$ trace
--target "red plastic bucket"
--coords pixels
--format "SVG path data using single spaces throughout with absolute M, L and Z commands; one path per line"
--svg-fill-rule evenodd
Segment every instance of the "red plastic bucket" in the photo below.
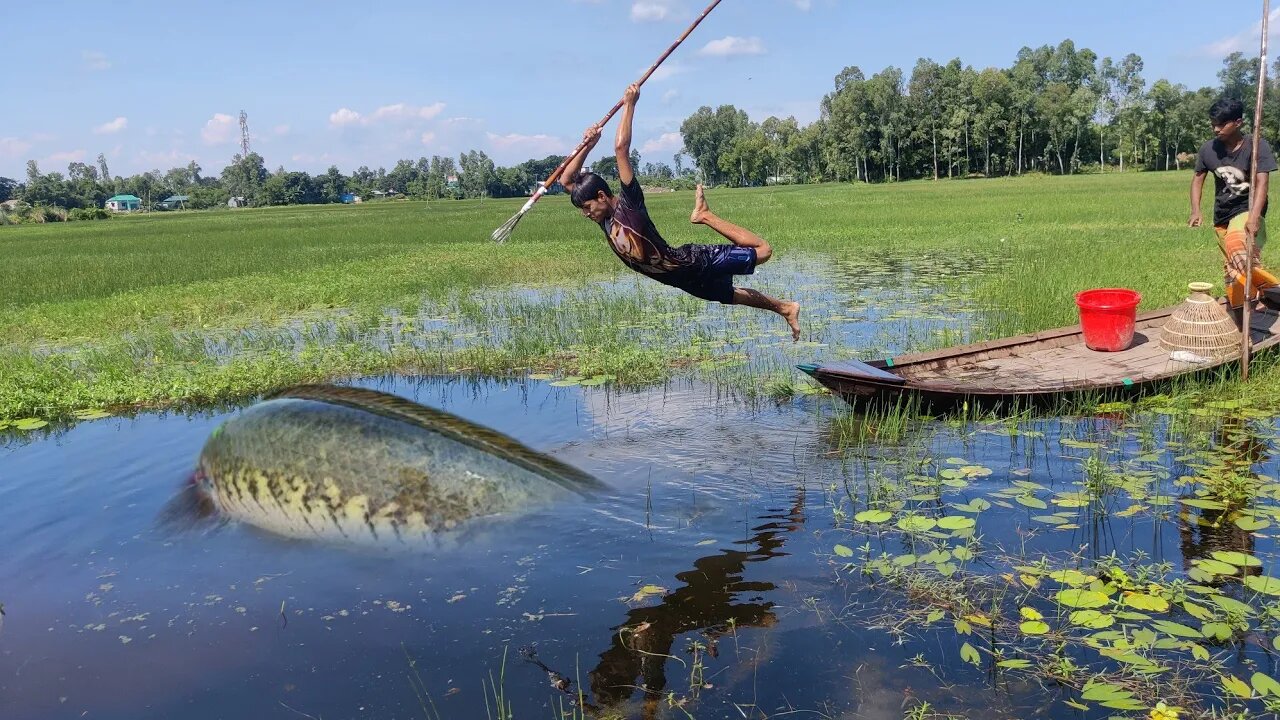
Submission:
M 1081 291 L 1074 296 L 1079 310 L 1085 343 L 1088 348 L 1097 351 L 1115 352 L 1125 350 L 1132 344 L 1136 318 L 1136 309 L 1141 300 L 1141 295 L 1135 291 L 1121 288 L 1105 288 Z

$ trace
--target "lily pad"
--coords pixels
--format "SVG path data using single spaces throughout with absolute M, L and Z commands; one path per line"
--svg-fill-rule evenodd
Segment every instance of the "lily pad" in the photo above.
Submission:
M 1146 610 L 1158 612 L 1166 612 L 1169 608 L 1169 602 L 1163 598 L 1157 596 L 1140 593 L 1130 593 L 1124 596 L 1124 603 L 1129 606 L 1142 610 Z
M 937 527 L 948 530 L 961 530 L 975 527 L 976 521 L 972 518 L 961 516 L 946 516 L 937 520 Z
M 1018 495 L 1015 499 L 1018 503 L 1028 507 L 1039 509 L 1047 509 L 1047 503 L 1040 499 L 1030 495 Z
M 1213 551 L 1211 554 L 1214 559 L 1238 567 L 1261 567 L 1262 563 L 1258 558 L 1248 554 L 1232 551 Z
M 1280 683 L 1271 677 L 1261 672 L 1255 672 L 1251 679 L 1251 686 L 1262 696 L 1280 697 Z
M 1226 508 L 1222 502 L 1200 498 L 1183 498 L 1179 500 L 1184 504 L 1193 507 L 1204 509 L 1220 510 Z
M 855 516 L 855 520 L 859 522 L 874 523 L 882 523 L 887 521 L 892 518 L 892 513 L 886 510 L 874 509 L 870 509 L 858 512 Z
M 1114 617 L 1108 614 L 1102 613 L 1096 610 L 1078 610 L 1071 613 L 1069 617 L 1070 621 L 1074 624 L 1091 629 L 1103 629 L 1112 625 L 1115 621 Z
M 902 518 L 898 521 L 897 526 L 901 529 L 908 532 L 926 532 L 934 528 L 938 523 L 931 518 L 917 515 L 909 515 Z
M 1228 563 L 1216 560 L 1204 559 L 1198 559 L 1194 561 L 1195 566 L 1206 572 L 1216 575 L 1234 575 L 1240 571 L 1237 567 Z
M 13 427 L 18 430 L 23 431 L 29 431 L 45 427 L 48 423 L 44 420 L 36 418 L 24 418 L 13 421 Z
M 1247 587 L 1256 592 L 1274 596 L 1280 596 L 1280 579 L 1268 576 L 1250 576 L 1245 578 L 1244 583 Z
M 1241 517 L 1234 521 L 1235 525 L 1246 532 L 1255 532 L 1266 528 L 1271 525 L 1270 521 L 1258 519 L 1253 517 Z
M 1233 694 L 1243 698 L 1248 698 L 1252 697 L 1252 689 L 1250 685 L 1232 675 L 1228 675 L 1223 677 L 1222 681 L 1223 687 Z
M 1056 596 L 1058 602 L 1069 607 L 1089 609 L 1103 607 L 1109 603 L 1109 597 L 1098 591 L 1072 588 L 1059 591 Z

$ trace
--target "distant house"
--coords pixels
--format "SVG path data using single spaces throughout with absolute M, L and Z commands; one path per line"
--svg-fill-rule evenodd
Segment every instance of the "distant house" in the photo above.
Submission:
M 104 205 L 105 209 L 115 212 L 132 212 L 140 209 L 142 200 L 136 196 L 129 194 L 114 195 L 106 201 Z
M 339 196 L 340 202 L 349 204 L 354 203 L 361 203 L 362 201 L 361 197 L 353 193 L 345 193 Z
M 246 198 L 242 196 L 236 196 L 229 198 L 227 206 L 231 208 L 244 207 L 248 205 Z
M 174 195 L 166 198 L 157 204 L 157 208 L 162 210 L 181 209 L 185 209 L 186 203 L 190 201 L 190 197 L 185 195 Z

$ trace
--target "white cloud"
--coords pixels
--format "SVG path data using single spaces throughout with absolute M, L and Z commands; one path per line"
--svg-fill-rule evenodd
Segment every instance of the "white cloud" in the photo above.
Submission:
M 484 122 L 478 118 L 474 118 L 463 116 L 444 119 L 441 124 L 448 126 L 458 124 L 478 124 Z
M 95 134 L 112 134 L 121 131 L 127 127 L 128 121 L 126 117 L 120 116 L 111 121 L 93 128 L 92 132 Z
M 374 122 L 386 119 L 419 119 L 430 120 L 437 116 L 444 108 L 445 104 L 440 101 L 429 106 L 416 107 L 402 103 L 380 107 L 368 118 L 367 122 Z
M 358 123 L 361 119 L 360 113 L 344 107 L 330 115 L 329 120 L 330 124 L 339 127 Z
M 207 144 L 212 145 L 229 143 L 235 138 L 237 127 L 237 119 L 229 115 L 217 112 L 205 125 L 201 132 L 202 139 Z
M 630 15 L 631 20 L 637 22 L 649 22 L 660 21 L 666 18 L 670 13 L 670 9 L 665 3 L 657 2 L 650 0 L 642 0 L 632 4 Z
M 669 132 L 647 141 L 639 148 L 642 155 L 647 155 L 655 153 L 672 153 L 679 150 L 683 147 L 683 140 L 682 135 L 678 132 Z
M 1203 46 L 1200 50 L 1203 55 L 1220 58 L 1235 52 L 1244 52 L 1255 56 L 1260 48 L 1261 20 L 1251 24 L 1249 30 L 1225 37 Z M 1271 10 L 1269 17 L 1269 45 L 1275 47 L 1275 41 L 1280 38 L 1280 28 L 1276 25 L 1280 17 L 1280 9 Z
M 742 55 L 759 55 L 765 52 L 761 39 L 757 37 L 748 37 L 728 36 L 717 40 L 709 41 L 698 53 L 702 55 L 709 56 L 724 57 Z
M 104 71 L 111 68 L 111 63 L 104 53 L 97 51 L 84 50 L 81 54 L 85 69 L 93 71 Z
M 420 121 L 433 119 L 441 113 L 446 106 L 442 101 L 433 104 L 424 106 L 416 106 L 403 103 L 398 103 L 380 107 L 368 115 L 364 115 L 357 111 L 344 107 L 330 115 L 330 124 L 338 127 L 357 124 L 366 126 L 386 121 Z
M 812 6 L 811 0 L 792 0 L 792 4 L 799 9 L 806 12 L 810 10 Z
M 666 105 L 679 96 L 679 91 L 675 89 L 670 89 L 665 92 L 661 98 L 661 102 Z
M 52 165 L 64 163 L 79 162 L 83 162 L 87 154 L 85 150 L 81 149 L 76 150 L 56 152 L 40 161 L 41 165 Z
M 0 140 L 0 156 L 11 157 L 17 157 L 21 155 L 31 148 L 31 143 L 12 137 L 2 137 Z
M 560 138 L 544 134 L 527 135 L 515 133 L 499 135 L 490 132 L 486 135 L 492 147 L 499 151 L 516 150 L 538 154 L 548 154 L 564 150 L 565 144 Z
M 433 132 L 426 132 L 421 135 L 420 140 L 423 145 L 428 145 L 432 143 L 436 138 L 436 134 Z
M 284 136 L 289 134 L 291 129 L 288 124 L 281 124 L 275 127 L 273 131 L 276 136 Z

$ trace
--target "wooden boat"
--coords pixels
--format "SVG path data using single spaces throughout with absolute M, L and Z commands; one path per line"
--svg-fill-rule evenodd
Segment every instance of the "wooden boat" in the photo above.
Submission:
M 1116 398 L 1161 387 L 1174 378 L 1194 375 L 1240 362 L 1238 357 L 1201 363 L 1177 361 L 1159 343 L 1161 329 L 1177 306 L 1138 314 L 1133 344 L 1121 352 L 1095 352 L 1086 347 L 1080 325 L 863 363 L 857 360 L 806 364 L 797 367 L 855 406 L 875 401 L 895 402 L 904 397 L 917 397 L 924 409 L 945 410 L 965 404 L 978 407 L 1042 405 L 1084 394 Z M 1269 310 L 1251 312 L 1252 357 L 1280 343 L 1280 312 Z

